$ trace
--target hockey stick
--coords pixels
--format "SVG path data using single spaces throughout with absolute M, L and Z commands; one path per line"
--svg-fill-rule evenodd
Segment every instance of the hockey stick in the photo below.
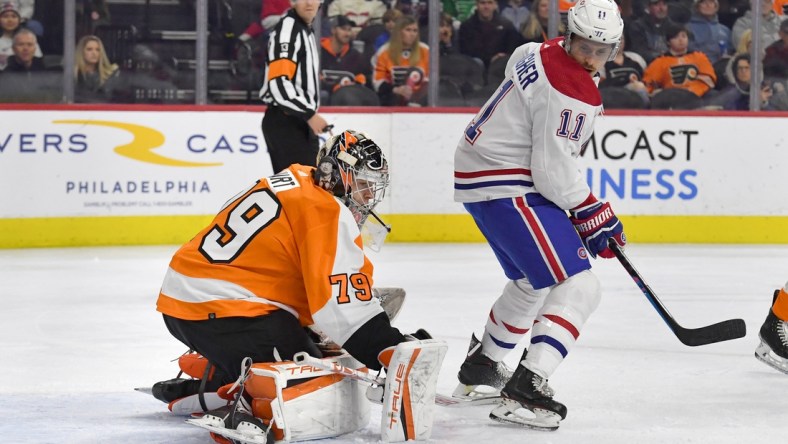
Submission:
M 304 352 L 295 353 L 293 360 L 296 364 L 307 365 L 340 374 L 359 381 L 377 385 L 385 385 L 385 379 L 377 377 L 366 372 L 343 366 L 336 362 L 328 361 L 311 356 Z
M 335 362 L 331 362 L 311 356 L 304 352 L 295 353 L 293 360 L 296 364 L 307 365 L 311 366 L 343 375 L 352 379 L 380 386 L 385 386 L 385 379 L 372 375 L 367 372 L 349 368 L 341 365 Z M 465 405 L 471 405 L 473 401 L 459 399 L 436 393 L 435 398 L 435 404 L 444 407 L 451 407 Z
M 648 286 L 643 278 L 634 267 L 619 245 L 611 238 L 608 245 L 619 261 L 658 313 L 680 341 L 687 346 L 698 346 L 735 339 L 746 336 L 746 325 L 743 319 L 730 319 L 715 324 L 693 329 L 682 327 L 669 312 L 659 299 L 653 290 Z

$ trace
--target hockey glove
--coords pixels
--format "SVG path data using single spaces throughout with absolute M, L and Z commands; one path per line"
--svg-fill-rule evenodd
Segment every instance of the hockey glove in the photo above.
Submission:
M 580 206 L 570 210 L 570 218 L 590 255 L 594 258 L 598 255 L 604 258 L 611 258 L 615 256 L 608 246 L 608 239 L 613 239 L 619 246 L 624 247 L 626 243 L 626 239 L 623 229 L 623 225 L 616 216 L 608 203 L 598 201 L 592 195 Z

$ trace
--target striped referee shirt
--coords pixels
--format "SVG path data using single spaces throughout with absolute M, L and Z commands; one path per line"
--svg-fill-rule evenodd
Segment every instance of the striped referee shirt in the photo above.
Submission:
M 291 9 L 279 22 L 271 34 L 268 41 L 266 71 L 263 85 L 260 91 L 260 97 L 264 103 L 284 107 L 288 114 L 295 115 L 307 120 L 315 114 L 319 106 L 319 59 L 320 53 L 315 41 L 313 29 Z

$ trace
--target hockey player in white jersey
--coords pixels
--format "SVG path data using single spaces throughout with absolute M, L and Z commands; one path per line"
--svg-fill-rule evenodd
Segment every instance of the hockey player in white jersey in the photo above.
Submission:
M 602 111 L 597 71 L 616 55 L 624 26 L 617 5 L 611 0 L 580 0 L 568 12 L 568 35 L 542 43 L 529 43 L 517 48 L 508 63 L 504 81 L 466 128 L 455 152 L 455 200 L 463 203 L 492 248 L 509 281 L 489 313 L 481 341 L 472 335 L 468 356 L 459 370 L 456 397 L 476 396 L 481 385 L 500 391 L 501 399 L 490 415 L 492 419 L 544 430 L 556 430 L 568 412 L 565 406 L 554 399 L 547 381 L 571 349 L 590 314 L 595 310 L 601 297 L 599 280 L 592 274 L 588 256 L 614 257 L 607 244 L 611 239 L 622 247 L 626 242 L 622 226 L 609 204 L 598 200 L 591 191 L 575 159 L 591 137 L 595 119 Z M 531 343 L 513 374 L 501 361 L 529 331 Z

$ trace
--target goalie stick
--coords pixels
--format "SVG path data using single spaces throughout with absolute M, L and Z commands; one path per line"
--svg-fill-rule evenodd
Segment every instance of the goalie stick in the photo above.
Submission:
M 645 296 L 674 334 L 682 343 L 688 346 L 700 346 L 740 338 L 746 336 L 746 325 L 743 319 L 730 319 L 715 324 L 693 329 L 681 326 L 669 312 L 632 264 L 621 248 L 614 240 L 610 239 L 609 246 L 616 257 Z
M 385 378 L 378 377 L 367 372 L 349 368 L 341 365 L 335 362 L 328 362 L 318 358 L 312 357 L 304 352 L 300 352 L 294 355 L 294 362 L 298 364 L 307 365 L 333 372 L 359 381 L 381 386 L 385 386 Z M 460 399 L 435 393 L 435 404 L 444 407 L 451 407 L 468 406 L 478 404 L 475 400 Z M 489 399 L 485 399 L 485 404 L 489 404 Z

